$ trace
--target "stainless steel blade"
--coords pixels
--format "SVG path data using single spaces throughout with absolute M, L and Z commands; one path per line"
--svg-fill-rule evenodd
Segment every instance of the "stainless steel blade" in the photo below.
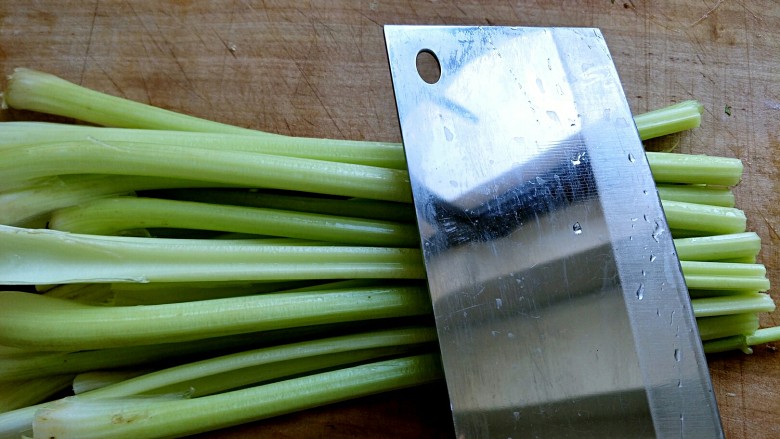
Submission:
M 598 29 L 417 26 L 386 26 L 385 36 L 426 266 L 457 435 L 466 438 L 501 437 L 685 437 L 706 438 L 723 436 L 706 363 L 682 274 L 646 158 L 604 38 Z M 422 79 L 415 60 L 426 53 L 437 59 L 441 76 L 431 84 Z

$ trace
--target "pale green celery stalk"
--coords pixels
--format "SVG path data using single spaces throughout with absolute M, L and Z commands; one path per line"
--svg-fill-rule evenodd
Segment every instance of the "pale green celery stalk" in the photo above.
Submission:
M 306 286 L 336 288 L 334 285 L 350 285 L 342 282 L 306 281 L 253 282 L 173 282 L 133 284 L 119 283 L 108 284 L 104 283 L 66 284 L 57 285 L 41 293 L 49 297 L 71 300 L 76 302 L 95 305 L 121 306 L 162 304 L 243 296 L 293 290 Z
M 207 188 L 205 189 L 167 189 L 151 191 L 143 194 L 144 196 L 185 201 L 203 202 L 306 212 L 334 215 L 412 223 L 415 221 L 415 212 L 412 204 L 373 200 L 359 199 L 338 199 L 330 197 L 314 197 L 288 193 L 272 192 L 259 190 Z
M 733 158 L 710 156 L 655 152 L 646 152 L 655 183 L 670 183 L 703 184 L 718 186 L 732 186 L 737 184 L 741 179 L 743 168 L 741 160 Z
M 1 383 L 2 391 L 0 391 L 0 414 L 39 403 L 64 390 L 69 388 L 74 379 L 74 375 L 56 375 L 45 377 L 25 380 L 6 382 Z
M 50 74 L 24 68 L 17 68 L 8 79 L 7 88 L 3 96 L 4 105 L 14 108 L 53 114 L 77 119 L 101 125 L 189 131 L 202 131 L 222 133 L 253 134 L 258 135 L 263 133 L 181 114 L 98 92 L 82 87 Z
M 686 238 L 680 238 L 673 240 L 679 260 L 694 261 L 715 261 L 736 258 L 754 258 L 759 252 L 761 248 L 761 241 L 759 236 L 753 232 L 746 232 L 742 233 Z
M 63 174 L 80 174 L 91 173 L 191 179 L 196 175 L 198 180 L 217 184 L 305 191 L 324 194 L 407 202 L 411 201 L 408 172 L 403 170 L 256 153 L 187 147 L 159 148 L 141 143 L 122 146 L 92 140 L 33 145 L 0 150 L 0 189 L 5 190 L 20 186 L 33 179 Z
M 356 363 L 371 359 L 407 352 L 409 349 L 404 347 L 367 349 L 356 351 L 321 355 L 300 359 L 295 359 L 248 367 L 184 381 L 143 392 L 145 394 L 185 394 L 189 397 L 198 397 L 221 392 L 279 378 L 281 376 L 292 376 L 304 373 L 342 365 L 349 363 Z M 155 372 L 151 370 L 121 370 L 115 371 L 88 372 L 77 375 L 73 381 L 73 394 L 79 395 L 111 385 L 116 385 L 129 379 Z
M 96 175 L 76 175 L 53 176 L 34 181 L 22 187 L 9 191 L 0 192 L 0 224 L 22 226 L 36 222 L 45 225 L 50 211 L 105 197 L 129 194 L 137 190 L 147 190 L 152 189 L 214 186 L 215 185 L 196 181 L 165 178 L 100 174 Z
M 81 373 L 75 376 L 72 383 L 73 394 L 77 395 L 118 383 L 135 377 L 153 372 L 155 370 L 145 369 L 120 369 L 122 370 L 102 371 L 93 371 Z
M 162 395 L 174 393 L 185 393 L 190 397 L 199 397 L 264 383 L 281 378 L 295 376 L 337 367 L 342 367 L 380 358 L 420 353 L 419 349 L 415 350 L 407 347 L 388 347 L 321 355 L 310 357 L 248 367 L 182 382 L 145 393 L 149 394 Z
M 117 306 L 154 305 L 216 299 L 282 292 L 299 292 L 309 290 L 348 288 L 362 286 L 388 285 L 390 281 L 383 279 L 361 279 L 330 282 L 317 281 L 243 282 L 178 282 L 91 284 L 62 284 L 46 292 L 45 296 L 67 299 L 89 304 Z M 81 288 L 86 288 L 86 292 L 83 296 Z
M 322 282 L 305 280 L 307 281 L 252 282 L 174 282 L 137 284 L 131 283 L 118 283 L 110 284 L 112 306 L 149 305 L 204 300 L 262 294 L 284 291 L 310 285 L 321 286 Z
M 241 349 L 246 350 L 276 344 L 293 342 L 299 340 L 343 334 L 345 330 L 365 329 L 365 321 L 354 324 L 303 327 L 284 330 L 268 331 L 229 336 L 211 337 L 193 342 L 168 343 L 74 352 L 34 352 L 13 348 L 13 354 L 7 353 L 0 354 L 0 383 L 57 375 L 81 373 L 89 371 L 133 367 L 169 367 L 183 362 L 196 361 L 208 356 L 222 355 Z M 4 348 L 4 353 L 12 348 Z
M 747 313 L 770 312 L 775 311 L 775 305 L 772 299 L 768 294 L 754 293 L 728 296 L 705 298 L 697 298 L 691 300 L 693 310 L 696 317 L 705 317 Z
M 737 335 L 723 338 L 705 341 L 703 343 L 703 349 L 706 354 L 711 354 L 731 351 L 734 350 L 739 350 L 746 354 L 752 354 L 753 352 L 752 348 L 747 343 L 746 337 L 742 335 Z
M 217 429 L 345 400 L 436 381 L 443 377 L 437 355 L 428 354 L 377 362 L 278 382 L 241 390 L 199 398 L 180 400 L 123 399 L 85 400 L 74 397 L 40 410 L 36 415 L 33 426 L 35 438 L 82 439 L 110 437 L 116 439 L 128 438 L 137 439 L 180 436 Z M 119 418 L 126 422 L 117 422 Z
M 685 261 L 680 262 L 688 289 L 723 290 L 731 289 L 736 290 L 746 290 L 767 291 L 770 287 L 770 282 L 766 277 L 766 268 L 761 264 L 752 264 L 717 262 Z
M 731 275 L 699 274 L 686 273 L 684 268 L 683 273 L 685 276 L 685 283 L 689 290 L 735 290 L 742 291 L 746 290 L 765 291 L 769 290 L 769 280 L 764 276 L 746 276 L 735 274 Z M 743 266 L 749 264 L 739 264 Z
M 309 331 L 296 330 L 292 331 L 277 331 L 208 338 L 197 342 L 164 343 L 140 346 L 73 352 L 25 352 L 22 348 L 13 354 L 0 355 L 0 383 L 19 380 L 33 379 L 61 374 L 72 374 L 95 370 L 110 369 L 124 367 L 138 367 L 154 364 L 169 364 L 172 359 L 177 362 L 201 359 L 205 355 L 219 355 L 240 348 L 244 349 L 257 347 L 262 343 L 290 340 L 305 334 L 317 335 L 315 329 L 322 333 L 328 333 L 322 328 L 303 328 Z
M 766 276 L 766 267 L 762 264 L 753 264 L 705 261 L 693 261 L 683 260 L 681 263 L 683 273 L 687 275 L 735 276 L 748 277 L 758 277 L 762 278 Z
M 295 360 L 304 360 L 317 356 L 366 350 L 370 349 L 419 345 L 437 341 L 435 329 L 431 327 L 418 327 L 414 328 L 397 328 L 307 341 L 240 352 L 215 358 L 211 358 L 153 372 L 133 378 L 89 392 L 89 398 L 112 398 L 146 393 L 158 389 L 172 389 L 171 386 L 182 385 L 181 389 L 186 391 L 188 384 L 194 380 L 256 366 L 273 364 L 284 361 Z M 273 379 L 289 375 L 278 366 L 257 374 L 257 380 L 244 383 L 250 384 L 267 379 Z M 227 390 L 235 384 L 226 384 L 225 388 L 219 383 L 210 383 L 208 393 Z M 338 360 L 347 363 L 366 360 L 361 353 L 354 361 L 348 357 Z M 196 388 L 194 392 L 201 395 L 207 392 Z M 302 372 L 314 370 L 304 366 Z M 385 355 L 384 350 L 376 354 Z M 368 358 L 375 357 L 371 353 Z
M 396 143 L 338 140 L 282 136 L 266 136 L 141 129 L 108 128 L 88 126 L 37 122 L 1 122 L 0 130 L 4 134 L 0 140 L 0 149 L 22 146 L 69 141 L 92 141 L 119 146 L 124 146 L 140 143 L 154 146 L 161 149 L 172 147 L 189 147 L 248 152 L 332 161 L 401 169 L 406 168 L 402 146 Z
M 771 342 L 780 341 L 780 325 L 775 327 L 763 328 L 757 330 L 753 333 L 746 336 L 746 343 L 751 346 L 762 344 L 771 343 Z
M 50 230 L 28 229 L 0 226 L 0 285 L 80 283 L 89 282 L 148 282 L 278 280 L 367 278 L 392 278 L 423 279 L 425 274 L 419 249 L 306 245 L 299 242 L 284 245 L 274 240 L 195 240 L 82 235 Z
M 770 288 L 770 281 L 764 277 L 723 276 L 709 275 L 685 275 L 686 284 L 689 290 L 703 289 L 706 290 L 736 290 L 741 291 L 745 290 L 766 291 Z
M 709 354 L 729 351 L 734 350 L 740 350 L 747 355 L 753 352 L 750 346 L 753 346 L 780 341 L 780 326 L 777 327 L 763 328 L 756 330 L 753 334 L 745 336 L 741 335 L 706 341 L 703 344 L 704 352 Z
M 704 341 L 737 335 L 748 335 L 754 333 L 759 327 L 759 319 L 756 313 L 742 313 L 740 314 L 734 314 L 710 317 L 697 317 L 696 320 L 701 340 Z
M 431 327 L 409 327 L 383 330 L 313 340 L 246 351 L 181 365 L 140 375 L 79 394 L 80 399 L 110 399 L 150 393 L 185 394 L 190 397 L 207 395 L 261 382 L 315 371 L 320 369 L 357 363 L 390 355 L 408 354 L 410 350 L 429 346 L 436 341 L 435 329 Z M 0 439 L 28 430 L 35 410 L 24 409 L 0 416 Z
M 667 224 L 671 230 L 684 230 L 706 235 L 741 233 L 746 231 L 746 216 L 740 209 L 674 201 L 662 200 L 662 206 L 667 219 Z
M 634 120 L 641 139 L 645 140 L 695 128 L 700 125 L 701 117 L 703 110 L 703 106 L 696 101 L 692 100 L 688 100 L 666 107 L 635 116 Z
M 419 240 L 417 229 L 415 225 L 382 221 L 272 209 L 137 197 L 111 197 L 59 210 L 53 213 L 48 228 L 77 233 L 113 235 L 125 230 L 148 228 L 167 228 L 196 229 L 295 238 L 355 245 L 402 247 L 417 247 Z
M 661 199 L 667 200 L 726 207 L 735 207 L 735 200 L 733 192 L 728 188 L 699 185 L 680 185 L 658 184 L 656 188 Z
M 10 346 L 22 346 L 38 349 L 71 351 L 194 340 L 217 336 L 307 326 L 356 321 L 365 321 L 397 317 L 427 315 L 431 310 L 430 300 L 424 287 L 367 287 L 299 293 L 283 293 L 160 305 L 116 307 L 100 307 L 81 304 L 34 294 L 15 292 L 0 292 L 0 309 L 6 310 L 0 317 L 0 343 Z

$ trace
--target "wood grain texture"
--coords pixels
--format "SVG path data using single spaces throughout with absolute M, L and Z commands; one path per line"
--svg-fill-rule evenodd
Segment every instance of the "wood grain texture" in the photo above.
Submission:
M 21 66 L 45 70 L 92 88 L 174 110 L 242 126 L 294 135 L 353 139 L 400 140 L 381 25 L 407 23 L 560 26 L 595 26 L 603 29 L 634 112 L 641 112 L 685 99 L 698 98 L 706 109 L 701 129 L 648 145 L 652 148 L 738 157 L 745 162 L 745 176 L 737 191 L 738 205 L 748 213 L 749 227 L 763 238 L 761 258 L 774 285 L 780 285 L 780 236 L 778 232 L 780 184 L 780 68 L 775 59 L 780 50 L 780 4 L 774 0 L 695 0 L 463 1 L 205 1 L 189 0 L 167 1 L 0 1 L 0 71 L 4 75 Z M 439 386 L 428 386 L 283 417 L 204 436 L 209 437 L 451 437 L 445 391 Z M 773 345 L 756 349 L 755 355 L 725 354 L 708 358 L 727 438 L 780 438 L 780 354 Z M 5 111 L 0 119 L 37 117 L 23 112 Z M 763 325 L 780 325 L 779 311 L 762 319 Z

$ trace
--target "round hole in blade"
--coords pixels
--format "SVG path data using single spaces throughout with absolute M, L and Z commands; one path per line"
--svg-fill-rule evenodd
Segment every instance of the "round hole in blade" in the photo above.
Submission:
M 433 84 L 437 83 L 441 76 L 441 67 L 438 58 L 432 50 L 424 49 L 419 51 L 416 58 L 416 65 L 419 76 L 428 84 Z

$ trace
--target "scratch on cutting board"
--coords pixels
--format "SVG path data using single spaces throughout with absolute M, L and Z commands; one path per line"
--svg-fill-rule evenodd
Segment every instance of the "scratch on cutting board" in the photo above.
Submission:
M 93 34 L 96 22 L 97 14 L 98 12 L 99 0 L 97 0 L 94 7 L 92 19 L 88 37 L 87 44 L 85 52 L 80 75 L 79 84 L 83 84 L 83 81 L 90 52 L 92 44 Z
M 767 108 L 774 110 L 780 110 L 780 102 L 776 101 L 764 100 L 764 104 L 768 107 Z
M 717 3 L 702 16 L 697 20 L 690 25 L 690 27 L 696 26 L 698 24 L 705 20 L 720 7 L 724 0 L 718 0 Z

